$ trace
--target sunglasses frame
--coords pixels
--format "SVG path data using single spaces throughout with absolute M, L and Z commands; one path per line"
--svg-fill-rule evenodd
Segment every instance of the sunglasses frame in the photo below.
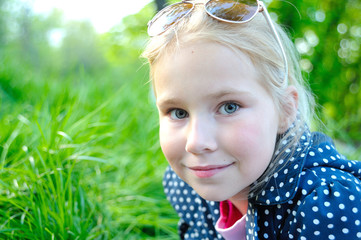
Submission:
M 284 83 L 286 87 L 288 84 L 288 63 L 285 51 L 281 40 L 272 21 L 267 9 L 262 1 L 256 0 L 257 4 L 257 9 L 253 15 L 248 19 L 244 21 L 234 21 L 221 18 L 207 11 L 206 5 L 213 0 L 209 0 L 205 3 L 194 0 L 182 0 L 182 1 L 170 5 L 164 8 L 157 13 L 148 23 L 148 35 L 151 37 L 157 36 L 162 34 L 171 28 L 171 26 L 175 24 L 185 17 L 191 13 L 197 4 L 204 4 L 205 12 L 211 17 L 219 21 L 228 23 L 237 24 L 250 22 L 260 11 L 265 18 L 268 25 L 271 29 L 276 40 L 280 48 L 285 67 Z M 185 14 L 163 31 L 156 34 L 150 34 L 150 28 L 153 23 L 158 20 L 159 16 L 160 16 L 169 9 L 174 6 L 183 4 L 185 3 L 192 4 L 192 8 L 190 8 L 186 14 Z

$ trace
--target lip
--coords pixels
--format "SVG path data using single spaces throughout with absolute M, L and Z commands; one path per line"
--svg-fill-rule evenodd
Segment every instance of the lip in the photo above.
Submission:
M 234 164 L 232 162 L 231 164 L 221 165 L 213 165 L 201 166 L 187 167 L 192 171 L 193 171 L 196 176 L 200 178 L 208 178 L 212 177 L 216 174 L 224 170 L 230 166 Z

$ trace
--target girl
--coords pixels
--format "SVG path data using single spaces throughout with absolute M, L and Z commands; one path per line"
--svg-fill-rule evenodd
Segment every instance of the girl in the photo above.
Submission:
M 180 216 L 179 233 L 182 239 L 361 239 L 361 162 L 346 160 L 335 148 L 331 139 L 321 133 L 310 132 L 308 124 L 311 120 L 313 100 L 302 79 L 295 50 L 290 40 L 281 28 L 271 21 L 263 3 L 256 0 L 210 0 L 205 2 L 183 1 L 170 6 L 159 12 L 149 24 L 148 33 L 152 37 L 144 53 L 150 64 L 153 88 L 159 113 L 160 131 L 160 143 L 164 154 L 170 165 L 164 176 L 164 188 L 169 200 Z

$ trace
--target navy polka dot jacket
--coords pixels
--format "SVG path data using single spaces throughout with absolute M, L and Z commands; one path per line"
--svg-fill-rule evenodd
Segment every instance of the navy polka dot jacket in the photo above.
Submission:
M 247 239 L 272 239 L 276 240 L 287 239 L 335 239 L 346 240 L 361 239 L 361 162 L 347 160 L 337 152 L 330 138 L 320 133 L 310 133 L 306 130 L 305 134 L 311 137 L 310 141 L 300 141 L 300 147 L 294 157 L 290 156 L 288 161 L 279 160 L 277 171 L 265 182 L 265 186 L 259 194 L 250 196 L 246 221 Z M 216 232 L 214 226 L 219 217 L 219 203 L 202 199 L 188 184 L 183 181 L 168 167 L 164 176 L 164 189 L 168 199 L 180 217 L 179 226 L 180 239 L 222 239 L 221 235 Z

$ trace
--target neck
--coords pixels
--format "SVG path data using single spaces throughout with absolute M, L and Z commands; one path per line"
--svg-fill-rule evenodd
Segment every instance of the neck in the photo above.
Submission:
M 230 200 L 235 207 L 240 211 L 242 215 L 246 215 L 247 213 L 248 205 L 248 201 L 247 199 L 243 200 L 241 200 L 233 201 L 231 198 Z
M 246 189 L 242 191 L 229 199 L 232 203 L 242 214 L 242 215 L 246 215 L 247 214 L 248 204 L 248 190 L 250 189 Z

